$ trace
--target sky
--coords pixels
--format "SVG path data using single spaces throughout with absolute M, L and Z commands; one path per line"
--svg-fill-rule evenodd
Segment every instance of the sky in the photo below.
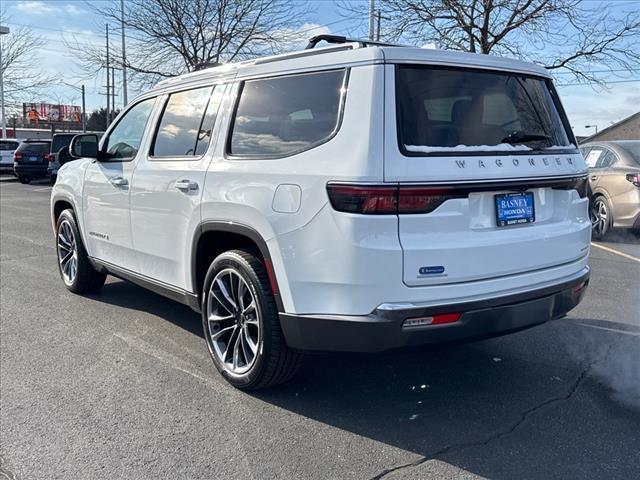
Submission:
M 94 78 L 81 69 L 74 52 L 64 43 L 75 40 L 104 46 L 104 19 L 94 12 L 85 0 L 0 0 L 6 13 L 5 18 L 0 19 L 0 24 L 13 28 L 26 26 L 45 39 L 46 44 L 35 53 L 34 59 L 43 70 L 74 86 L 85 85 L 87 93 L 87 112 L 105 105 L 104 86 L 104 74 Z M 594 128 L 586 128 L 587 125 L 597 125 L 600 130 L 640 110 L 640 73 L 618 83 L 611 83 L 606 88 L 584 85 L 580 86 L 572 85 L 571 76 L 561 74 L 556 83 L 573 129 L 576 135 L 589 135 L 595 132 Z M 338 0 L 311 0 L 309 12 L 296 28 L 310 35 L 328 32 L 337 34 L 362 35 L 367 22 L 345 18 L 340 12 Z M 77 89 L 63 85 L 50 87 L 45 98 L 33 98 L 34 102 L 81 104 L 80 95 Z M 640 7 L 640 0 L 607 0 L 616 8 Z M 119 35 L 112 39 L 112 48 L 120 48 Z M 122 106 L 122 92 L 116 99 L 116 106 Z M 598 0 L 587 0 L 596 8 L 602 2 Z M 139 92 L 129 90 L 129 100 Z M 352 2 L 365 2 L 369 0 L 348 0 Z

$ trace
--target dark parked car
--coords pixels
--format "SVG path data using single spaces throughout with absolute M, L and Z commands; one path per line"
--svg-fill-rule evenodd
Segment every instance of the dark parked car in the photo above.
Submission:
M 51 184 L 55 184 L 58 170 L 62 165 L 71 159 L 68 148 L 71 141 L 76 134 L 74 133 L 62 133 L 60 134 L 54 134 L 52 140 L 49 160 L 49 164 L 47 170 Z
M 14 153 L 14 172 L 21 183 L 25 184 L 30 183 L 32 179 L 47 177 L 47 169 L 50 157 L 51 140 L 29 139 L 21 143 Z
M 613 228 L 622 228 L 631 229 L 636 231 L 640 230 L 640 140 L 629 140 L 625 141 L 608 141 L 588 143 L 580 147 L 589 167 L 590 201 L 590 214 L 593 227 L 593 239 L 601 239 Z

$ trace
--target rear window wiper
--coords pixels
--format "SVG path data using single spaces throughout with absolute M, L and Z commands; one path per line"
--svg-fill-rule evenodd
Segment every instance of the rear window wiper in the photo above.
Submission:
M 508 135 L 501 140 L 501 143 L 515 144 L 518 143 L 525 143 L 533 141 L 551 141 L 551 138 L 549 136 L 542 134 L 534 134 L 520 131 L 516 131 Z

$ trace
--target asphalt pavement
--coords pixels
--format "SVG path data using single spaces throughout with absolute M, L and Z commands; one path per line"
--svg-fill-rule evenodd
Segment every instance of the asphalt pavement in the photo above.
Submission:
M 199 316 L 187 307 L 112 277 L 98 295 L 78 296 L 66 291 L 58 275 L 48 207 L 50 188 L 45 181 L 25 186 L 3 176 L 0 187 L 0 479 L 221 479 L 232 478 L 331 479 L 422 479 L 459 478 L 532 479 L 628 479 L 640 477 L 640 244 L 638 238 L 622 233 L 591 248 L 592 278 L 586 298 L 567 318 L 512 335 L 470 344 L 372 355 L 317 355 L 308 357 L 302 372 L 289 384 L 252 395 L 234 390 L 217 374 L 206 351 Z

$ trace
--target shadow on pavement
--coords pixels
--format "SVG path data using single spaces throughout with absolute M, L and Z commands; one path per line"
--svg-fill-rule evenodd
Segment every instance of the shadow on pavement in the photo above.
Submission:
M 620 362 L 607 360 L 612 348 L 622 345 L 640 353 L 638 338 L 619 333 L 616 329 L 630 327 L 600 320 L 577 319 L 556 321 L 521 333 L 477 343 L 427 349 L 415 349 L 375 355 L 336 354 L 307 356 L 302 371 L 292 382 L 269 390 L 250 394 L 255 398 L 330 426 L 420 455 L 425 460 L 407 470 L 399 469 L 396 478 L 424 478 L 427 459 L 436 459 L 468 472 L 490 478 L 633 478 L 640 469 L 640 407 L 612 400 L 612 387 L 606 381 L 607 369 L 620 367 Z M 167 320 L 201 337 L 202 331 L 199 316 L 187 307 L 125 282 L 116 281 L 107 284 L 96 300 L 151 313 Z M 578 322 L 608 329 L 586 327 Z

